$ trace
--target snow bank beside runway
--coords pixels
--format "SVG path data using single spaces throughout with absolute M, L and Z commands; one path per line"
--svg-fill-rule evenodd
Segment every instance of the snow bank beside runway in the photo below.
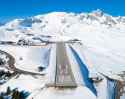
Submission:
M 51 51 L 49 64 L 47 70 L 46 68 L 47 75 L 46 73 L 47 80 L 47 84 L 50 83 L 54 83 L 55 82 L 56 68 L 56 44 L 53 44 L 52 47 Z
M 92 73 L 94 76 L 94 72 L 99 72 L 111 78 L 119 80 L 123 81 L 121 80 L 123 80 L 120 76 L 116 75 L 121 73 L 119 72 L 121 72 L 125 69 L 124 68 L 122 65 L 121 67 L 119 62 L 114 60 L 114 59 L 109 57 L 103 53 L 99 51 L 95 50 L 97 49 L 90 48 L 86 46 L 78 44 L 73 44 L 72 46 L 77 52 L 81 58 L 82 60 L 86 60 L 84 61 L 86 65 L 87 65 L 90 72 L 90 74 Z M 89 75 L 91 76 L 93 75 Z M 119 66 L 116 66 L 117 65 Z

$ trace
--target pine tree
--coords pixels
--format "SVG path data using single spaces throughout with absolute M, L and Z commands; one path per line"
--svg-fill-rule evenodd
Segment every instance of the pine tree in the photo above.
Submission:
M 6 94 L 9 95 L 11 92 L 11 90 L 9 86 L 8 85 Z
M 12 95 L 12 99 L 20 99 L 20 93 L 17 89 L 15 90 L 14 90 Z
M 2 95 L 0 95 L 0 99 L 4 99 Z

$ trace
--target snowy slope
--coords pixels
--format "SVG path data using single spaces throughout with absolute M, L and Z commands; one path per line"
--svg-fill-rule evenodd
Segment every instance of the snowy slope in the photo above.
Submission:
M 87 55 L 90 56 L 91 60 L 95 66 L 110 68 L 106 71 L 108 72 L 113 71 L 113 72 L 118 73 L 125 70 L 125 60 L 124 62 L 125 57 L 124 52 L 125 54 L 125 46 L 123 46 L 123 42 L 125 42 L 125 17 L 114 17 L 99 10 L 97 10 L 90 13 L 81 13 L 77 14 L 75 13 L 57 12 L 53 12 L 48 14 L 33 16 L 35 17 L 31 17 L 24 19 L 16 19 L 11 21 L 0 27 L 0 41 L 8 41 L 19 42 L 19 40 L 24 40 L 29 43 L 30 42 L 40 43 L 44 41 L 55 41 L 62 40 L 77 39 L 81 40 L 84 46 L 89 52 Z
M 103 37 L 102 33 L 103 35 L 105 32 L 122 32 L 122 33 L 124 32 L 125 22 L 125 18 L 123 17 L 113 17 L 107 14 L 104 14 L 102 11 L 99 10 L 95 11 L 91 12 L 93 13 L 80 13 L 80 14 L 61 12 L 53 12 L 48 14 L 33 16 L 35 17 L 31 17 L 24 19 L 16 19 L 11 21 L 0 27 L 0 40 L 5 40 L 10 41 L 8 40 L 14 41 L 15 39 L 15 41 L 23 37 L 25 38 L 26 36 L 30 37 L 32 35 L 25 35 L 28 34 L 33 34 L 34 36 L 43 35 L 56 35 L 74 36 L 78 38 L 82 35 L 81 34 L 84 36 L 89 32 L 95 32 L 97 33 L 93 33 L 95 36 L 99 34 Z M 91 35 L 93 35 L 89 33 L 88 36 Z M 84 37 L 82 37 L 82 39 L 83 41 Z M 104 35 L 106 36 L 107 33 Z M 119 33 L 115 34 L 118 35 Z M 72 33 L 73 35 L 70 34 Z
M 0 48 L 0 50 L 4 51 L 8 53 L 13 56 L 15 60 L 15 64 L 14 64 L 16 68 L 22 70 L 32 72 L 39 73 L 42 71 L 39 71 L 39 67 L 47 67 L 49 63 L 49 57 L 51 49 L 51 46 L 50 45 L 46 46 L 13 46 L 9 45 L 7 46 L 1 45 Z

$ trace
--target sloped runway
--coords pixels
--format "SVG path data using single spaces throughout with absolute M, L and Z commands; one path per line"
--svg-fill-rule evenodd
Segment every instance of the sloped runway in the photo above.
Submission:
M 70 63 L 67 55 L 65 43 L 61 42 L 58 42 L 56 48 L 56 56 L 57 54 L 56 59 L 56 69 L 55 82 L 55 86 L 58 87 L 77 87 L 77 85 L 75 81 L 75 79 L 72 72 L 71 68 L 71 64 Z

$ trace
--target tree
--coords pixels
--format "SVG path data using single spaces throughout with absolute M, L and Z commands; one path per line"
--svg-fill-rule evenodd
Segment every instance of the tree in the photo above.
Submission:
M 0 99 L 4 99 L 5 98 L 1 95 L 0 94 Z
M 5 62 L 1 57 L 0 59 L 0 65 L 4 65 L 5 63 Z
M 14 89 L 16 90 L 13 90 L 12 99 L 20 99 L 20 91 L 19 93 L 18 89 Z
M 20 99 L 26 99 L 26 97 L 28 97 L 30 93 L 25 91 L 21 91 L 20 94 Z
M 9 95 L 11 92 L 11 90 L 9 86 L 8 85 L 6 94 Z

